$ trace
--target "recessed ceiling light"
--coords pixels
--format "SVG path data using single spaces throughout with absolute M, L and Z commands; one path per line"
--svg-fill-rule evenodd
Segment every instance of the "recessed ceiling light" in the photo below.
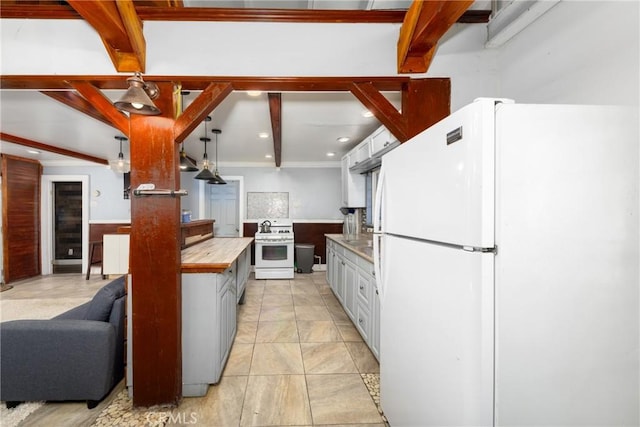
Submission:
M 250 96 L 255 97 L 260 96 L 262 92 L 260 91 L 250 90 L 246 93 Z
M 25 151 L 29 152 L 27 153 L 36 154 L 40 154 L 40 151 L 29 149 Z
M 368 118 L 373 117 L 373 113 L 371 111 L 367 110 L 366 110 L 362 112 L 362 116 L 366 118 Z
M 336 153 L 334 152 L 328 152 L 325 154 L 329 157 L 332 157 L 336 155 Z
M 345 143 L 349 141 L 350 139 L 349 137 L 343 136 L 338 138 L 337 137 L 337 141 L 341 143 Z
M 265 139 L 269 137 L 269 134 L 266 132 L 261 132 L 258 134 L 259 138 L 261 138 Z
M 272 159 L 272 155 L 270 154 L 266 154 L 265 157 L 266 158 L 270 159 L 271 157 Z

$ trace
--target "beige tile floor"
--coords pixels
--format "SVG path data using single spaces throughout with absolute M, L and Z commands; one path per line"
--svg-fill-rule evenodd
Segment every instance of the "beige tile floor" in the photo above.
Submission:
M 172 414 L 175 419 L 198 419 L 198 425 L 211 426 L 385 426 L 360 374 L 379 373 L 378 363 L 345 313 L 326 282 L 323 271 L 310 274 L 299 274 L 292 280 L 250 280 L 247 285 L 245 304 L 238 307 L 238 318 L 237 334 L 220 383 L 210 387 L 207 396 L 196 398 L 184 398 L 181 404 Z
M 171 415 L 169 425 L 225 426 L 338 426 L 381 427 L 385 424 L 360 375 L 379 373 L 379 365 L 327 285 L 323 271 L 310 274 L 299 274 L 292 280 L 248 280 L 244 305 L 238 306 L 236 337 L 220 383 L 210 387 L 206 396 L 197 398 L 184 398 Z M 27 281 L 13 291 L 2 292 L 1 300 L 33 298 L 45 290 L 60 298 L 72 296 L 88 300 L 105 281 L 96 278 L 86 282 L 77 279 L 73 284 L 55 276 L 48 276 L 49 280 Z M 92 426 L 100 411 L 88 411 L 83 403 L 52 403 L 38 410 L 20 425 L 57 425 L 55 420 L 66 420 L 64 426 Z

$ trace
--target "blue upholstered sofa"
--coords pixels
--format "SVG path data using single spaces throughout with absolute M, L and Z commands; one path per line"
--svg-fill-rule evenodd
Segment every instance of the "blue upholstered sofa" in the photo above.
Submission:
M 110 282 L 98 291 L 91 301 L 74 308 L 50 320 L 14 320 L 0 323 L 0 398 L 9 408 L 23 401 L 49 401 L 86 400 L 89 409 L 95 407 L 124 376 L 124 341 L 125 287 L 124 276 Z

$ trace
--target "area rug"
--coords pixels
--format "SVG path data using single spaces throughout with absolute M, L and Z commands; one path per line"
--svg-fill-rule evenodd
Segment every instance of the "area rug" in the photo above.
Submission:
M 50 298 L 46 299 L 35 298 L 31 299 L 0 299 L 0 321 L 24 319 L 49 319 L 81 304 L 89 300 L 88 298 Z
M 0 414 L 0 425 L 4 427 L 15 427 L 28 416 L 39 408 L 43 406 L 45 402 L 29 402 L 23 403 L 11 409 L 7 409 L 5 403 L 1 401 Z

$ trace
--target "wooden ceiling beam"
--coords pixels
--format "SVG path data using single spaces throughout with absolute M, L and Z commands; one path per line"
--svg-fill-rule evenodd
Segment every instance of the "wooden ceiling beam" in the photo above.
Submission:
M 73 7 L 99 34 L 115 67 L 118 72 L 134 72 L 138 71 L 144 73 L 145 69 L 145 44 L 142 29 L 142 21 L 138 18 L 132 0 L 106 0 L 100 1 L 68 0 L 69 5 Z
M 282 108 L 281 93 L 268 93 L 268 99 L 272 129 L 272 133 L 274 148 L 274 153 L 275 167 L 281 167 L 282 149 Z
M 113 126 L 129 138 L 130 129 L 129 118 L 123 113 L 114 107 L 112 101 L 105 96 L 100 90 L 88 82 L 77 81 L 70 84 L 92 105 L 106 118 L 111 122 Z
M 232 85 L 228 83 L 211 83 L 182 113 L 176 120 L 174 127 L 174 137 L 176 143 L 181 143 L 198 125 L 204 121 L 205 117 L 211 113 L 233 90 Z
M 451 26 L 458 21 L 467 9 L 473 4 L 474 0 L 448 0 L 428 1 L 414 0 L 407 12 L 400 31 L 397 53 L 397 65 L 398 73 L 423 73 L 427 71 L 435 53 L 438 42 Z
M 335 10 L 331 11 L 319 10 L 293 10 L 249 9 L 201 8 L 184 7 L 180 4 L 174 4 L 181 0 L 171 0 L 155 2 L 141 2 L 134 0 L 136 12 L 142 21 L 209 21 L 260 22 L 296 22 L 319 23 L 402 23 L 405 16 L 405 11 L 379 10 Z M 82 19 L 81 15 L 73 9 L 65 5 L 27 5 L 3 4 L 0 10 L 0 18 L 11 19 Z M 468 10 L 459 18 L 458 23 L 488 23 L 492 10 Z
M 401 142 L 405 141 L 410 138 L 407 135 L 407 121 L 399 111 L 370 83 L 352 83 L 351 92 L 368 110 L 372 112 L 377 119 Z
M 54 153 L 100 164 L 108 165 L 108 161 L 104 159 L 54 146 L 38 142 L 2 132 L 0 132 L 0 139 L 4 141 L 40 150 Z
M 110 126 L 114 125 L 90 103 L 83 97 L 72 91 L 41 91 L 41 93 L 54 99 L 97 120 L 98 120 Z
M 350 91 L 353 83 L 370 83 L 377 89 L 381 91 L 401 91 L 403 86 L 410 81 L 409 77 L 400 76 L 378 77 L 254 77 L 220 76 L 155 76 L 145 75 L 144 79 L 155 83 L 164 82 L 179 83 L 184 90 L 203 90 L 212 83 L 223 84 L 230 83 L 234 90 L 244 91 L 253 90 L 260 90 L 270 92 L 295 92 Z M 86 82 L 100 89 L 116 89 L 123 90 L 128 88 L 126 77 L 119 75 L 88 76 L 68 75 L 0 75 L 0 89 L 9 89 L 58 90 L 71 88 L 70 83 L 79 82 Z

